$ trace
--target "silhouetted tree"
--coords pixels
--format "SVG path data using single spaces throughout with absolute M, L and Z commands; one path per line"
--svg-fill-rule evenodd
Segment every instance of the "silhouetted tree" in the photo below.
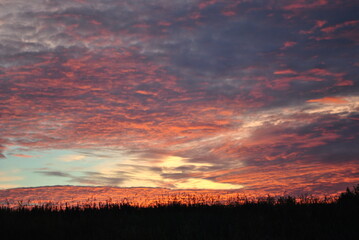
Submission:
M 338 199 L 338 203 L 343 204 L 359 204 L 359 183 L 357 186 L 353 186 L 353 190 L 351 190 L 348 188 L 347 187 L 346 192 L 341 193 Z

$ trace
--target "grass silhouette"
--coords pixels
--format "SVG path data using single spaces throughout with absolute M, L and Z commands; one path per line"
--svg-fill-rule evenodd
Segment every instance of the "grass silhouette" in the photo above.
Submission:
M 193 197 L 174 196 L 162 200 L 150 206 L 143 207 L 126 202 L 114 203 L 110 200 L 103 203 L 90 202 L 74 205 L 49 203 L 40 205 L 29 205 L 19 202 L 17 207 L 1 206 L 0 211 L 0 222 L 2 239 L 124 239 L 129 240 L 154 239 L 158 240 L 167 239 L 175 240 L 198 239 L 210 240 L 231 239 L 358 239 L 357 227 L 359 223 L 359 185 L 352 190 L 348 189 L 336 198 L 317 198 L 310 196 L 295 197 L 291 196 L 273 197 L 269 196 L 255 199 L 239 198 L 223 203 L 217 202 L 215 197 L 199 198 Z

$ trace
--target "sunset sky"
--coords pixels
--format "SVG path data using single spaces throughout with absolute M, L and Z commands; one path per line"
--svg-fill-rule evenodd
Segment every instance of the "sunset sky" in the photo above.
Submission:
M 267 193 L 287 192 L 291 193 L 318 192 L 335 193 L 359 182 L 359 4 L 356 0 L 99 0 L 0 0 L 0 188 L 30 187 L 59 185 L 137 187 L 156 187 L 176 189 L 237 189 Z

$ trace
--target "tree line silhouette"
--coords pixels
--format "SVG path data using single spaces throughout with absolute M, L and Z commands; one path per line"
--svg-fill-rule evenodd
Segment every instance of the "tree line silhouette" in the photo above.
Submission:
M 2 239 L 125 239 L 131 240 L 154 239 L 158 240 L 215 239 L 320 239 L 358 239 L 359 211 L 359 184 L 352 189 L 348 188 L 336 198 L 328 198 L 320 199 L 309 196 L 300 197 L 284 196 L 276 198 L 270 196 L 254 199 L 243 199 L 226 204 L 203 202 L 182 203 L 176 199 L 171 199 L 165 204 L 161 203 L 146 207 L 135 206 L 126 202 L 118 203 L 107 202 L 100 204 L 71 206 L 66 204 L 63 208 L 49 204 L 37 205 L 30 208 L 23 205 L 13 208 L 5 206 L 0 207 L 0 227 Z

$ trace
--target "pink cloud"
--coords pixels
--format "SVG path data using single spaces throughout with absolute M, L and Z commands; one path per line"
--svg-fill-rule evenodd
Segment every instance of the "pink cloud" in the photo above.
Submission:
M 337 30 L 338 29 L 343 28 L 348 26 L 357 25 L 359 22 L 359 20 L 352 20 L 354 21 L 349 21 L 339 24 L 333 26 L 325 27 L 327 28 L 323 28 L 320 30 L 326 33 L 331 33 Z
M 284 41 L 283 47 L 280 49 L 286 49 L 294 46 L 298 43 L 297 42 L 291 41 L 286 41 L 285 43 Z
M 278 70 L 274 72 L 274 74 L 279 75 L 287 75 L 298 74 L 293 70 L 289 69 L 285 69 L 283 70 Z
M 23 154 L 12 154 L 12 156 L 24 158 L 32 158 L 35 156 Z
M 198 5 L 199 9 L 203 9 L 211 5 L 215 4 L 218 0 L 205 0 L 203 1 Z
M 316 8 L 322 6 L 329 4 L 327 0 L 322 0 L 314 1 L 308 4 L 306 0 L 297 0 L 292 3 L 283 7 L 284 10 L 290 10 L 307 9 Z
M 225 16 L 232 17 L 230 16 L 235 16 L 236 14 L 236 12 L 229 10 L 224 10 L 226 11 L 222 11 L 222 14 Z
M 315 26 L 315 27 L 320 28 L 324 26 L 327 22 L 326 20 L 317 20 Z

